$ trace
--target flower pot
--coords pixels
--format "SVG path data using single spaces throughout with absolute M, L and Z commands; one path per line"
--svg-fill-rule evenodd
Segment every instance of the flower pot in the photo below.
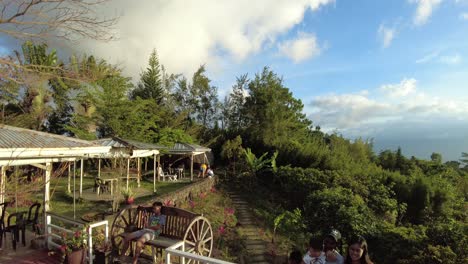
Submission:
M 70 251 L 72 252 L 67 252 L 67 256 L 68 264 L 81 264 L 85 263 L 85 259 L 86 253 L 85 249 L 77 249 L 75 250 Z
M 95 254 L 95 258 L 93 263 L 98 264 L 110 264 L 111 262 L 110 257 L 111 259 L 111 251 L 104 251 L 96 250 L 94 254 Z
M 134 200 L 134 198 L 132 197 L 130 197 L 126 199 L 126 204 L 129 205 L 133 204 Z

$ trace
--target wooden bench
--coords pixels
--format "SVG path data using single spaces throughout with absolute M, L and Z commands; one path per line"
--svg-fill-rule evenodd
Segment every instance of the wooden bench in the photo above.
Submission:
M 154 240 L 146 242 L 145 245 L 151 247 L 152 252 L 152 256 L 142 254 L 141 257 L 151 258 L 156 263 L 158 255 L 162 257 L 162 250 L 172 246 L 181 242 L 185 251 L 210 257 L 213 245 L 213 233 L 210 222 L 204 217 L 198 214 L 174 207 L 162 206 L 161 213 L 166 216 L 166 223 L 163 227 L 159 236 Z M 152 207 L 138 206 L 133 206 L 126 208 L 119 213 L 114 220 L 111 231 L 111 239 L 114 249 L 118 249 L 120 255 L 121 253 L 123 238 L 131 232 L 139 230 L 147 226 L 148 220 L 153 213 Z

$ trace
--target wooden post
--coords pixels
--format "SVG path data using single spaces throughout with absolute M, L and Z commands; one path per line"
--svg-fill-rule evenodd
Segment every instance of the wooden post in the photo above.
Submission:
M 0 203 L 3 203 L 5 200 L 6 181 L 6 172 L 7 166 L 2 166 L 0 170 Z M 0 209 L 0 214 L 2 214 L 2 212 Z
M 193 162 L 194 156 L 195 155 L 191 154 L 191 159 L 190 157 L 191 164 L 190 171 L 191 181 L 193 181 Z
M 44 207 L 43 206 L 44 223 L 48 223 L 47 220 L 47 213 L 50 209 L 50 203 L 49 205 L 50 195 L 50 179 L 52 172 L 52 164 L 51 162 L 47 162 L 46 165 L 46 170 L 44 176 L 44 181 L 45 185 L 44 190 L 44 199 L 43 203 Z M 46 224 L 44 227 L 47 227 Z M 47 230 L 46 228 L 44 229 Z
M 73 218 L 75 219 L 76 215 L 75 217 L 76 207 L 76 158 L 74 161 L 74 165 L 73 182 Z
M 138 188 L 140 187 L 140 183 L 141 171 L 141 161 L 139 156 L 137 159 L 137 182 Z
M 154 190 L 153 190 L 156 194 L 156 179 L 157 173 L 156 160 L 157 156 L 158 155 L 154 154 L 153 165 L 153 184 Z
M 67 187 L 68 185 L 67 192 L 70 193 L 71 193 L 71 163 L 68 163 L 68 183 Z
M 82 195 L 82 191 L 83 179 L 83 175 L 84 171 L 83 173 L 84 167 L 84 161 L 82 158 L 81 160 L 80 164 L 81 162 L 80 177 L 80 181 L 79 196 L 80 198 Z
M 129 178 L 130 162 L 130 158 L 128 158 L 127 161 L 127 176 L 126 187 L 128 191 L 129 188 Z
M 98 161 L 98 178 L 100 178 L 101 174 L 101 158 L 99 158 Z

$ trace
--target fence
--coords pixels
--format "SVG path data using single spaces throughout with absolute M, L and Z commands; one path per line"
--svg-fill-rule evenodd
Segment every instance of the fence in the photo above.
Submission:
M 189 262 L 191 263 L 214 264 L 236 264 L 234 263 L 225 261 L 213 258 L 202 256 L 187 252 L 184 251 L 185 248 L 184 241 L 175 244 L 165 249 L 165 258 L 166 264 L 171 264 L 171 256 L 178 256 L 182 258 L 181 264 L 185 264 L 185 260 L 193 260 Z
M 53 241 L 53 238 L 57 238 L 60 242 L 63 237 L 53 232 L 59 230 L 57 231 L 65 232 L 69 234 L 73 235 L 74 231 L 58 225 L 54 221 L 60 221 L 69 225 L 76 228 L 84 228 L 86 223 L 55 214 L 50 212 L 46 212 L 46 228 L 47 246 L 59 248 L 61 245 Z M 94 228 L 101 226 L 105 226 L 105 241 L 107 244 L 108 238 L 109 228 L 107 219 L 99 222 L 89 224 L 88 235 L 88 259 L 90 264 L 94 263 L 93 262 L 93 243 L 92 234 Z

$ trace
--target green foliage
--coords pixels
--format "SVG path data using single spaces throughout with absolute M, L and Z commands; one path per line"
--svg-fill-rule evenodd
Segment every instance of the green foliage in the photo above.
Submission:
M 305 229 L 304 220 L 300 209 L 298 207 L 292 211 L 287 210 L 277 216 L 274 220 L 274 235 L 278 231 L 282 232 L 282 233 L 287 235 L 290 239 L 294 237 L 298 237 L 305 233 Z
M 142 99 L 151 99 L 155 100 L 157 104 L 160 104 L 165 96 L 166 96 L 166 92 L 164 88 L 164 84 L 162 79 L 161 68 L 157 54 L 155 48 L 151 54 L 149 59 L 148 66 L 144 72 L 140 76 L 140 81 L 138 85 L 131 93 L 131 98 L 135 99 L 138 97 Z

